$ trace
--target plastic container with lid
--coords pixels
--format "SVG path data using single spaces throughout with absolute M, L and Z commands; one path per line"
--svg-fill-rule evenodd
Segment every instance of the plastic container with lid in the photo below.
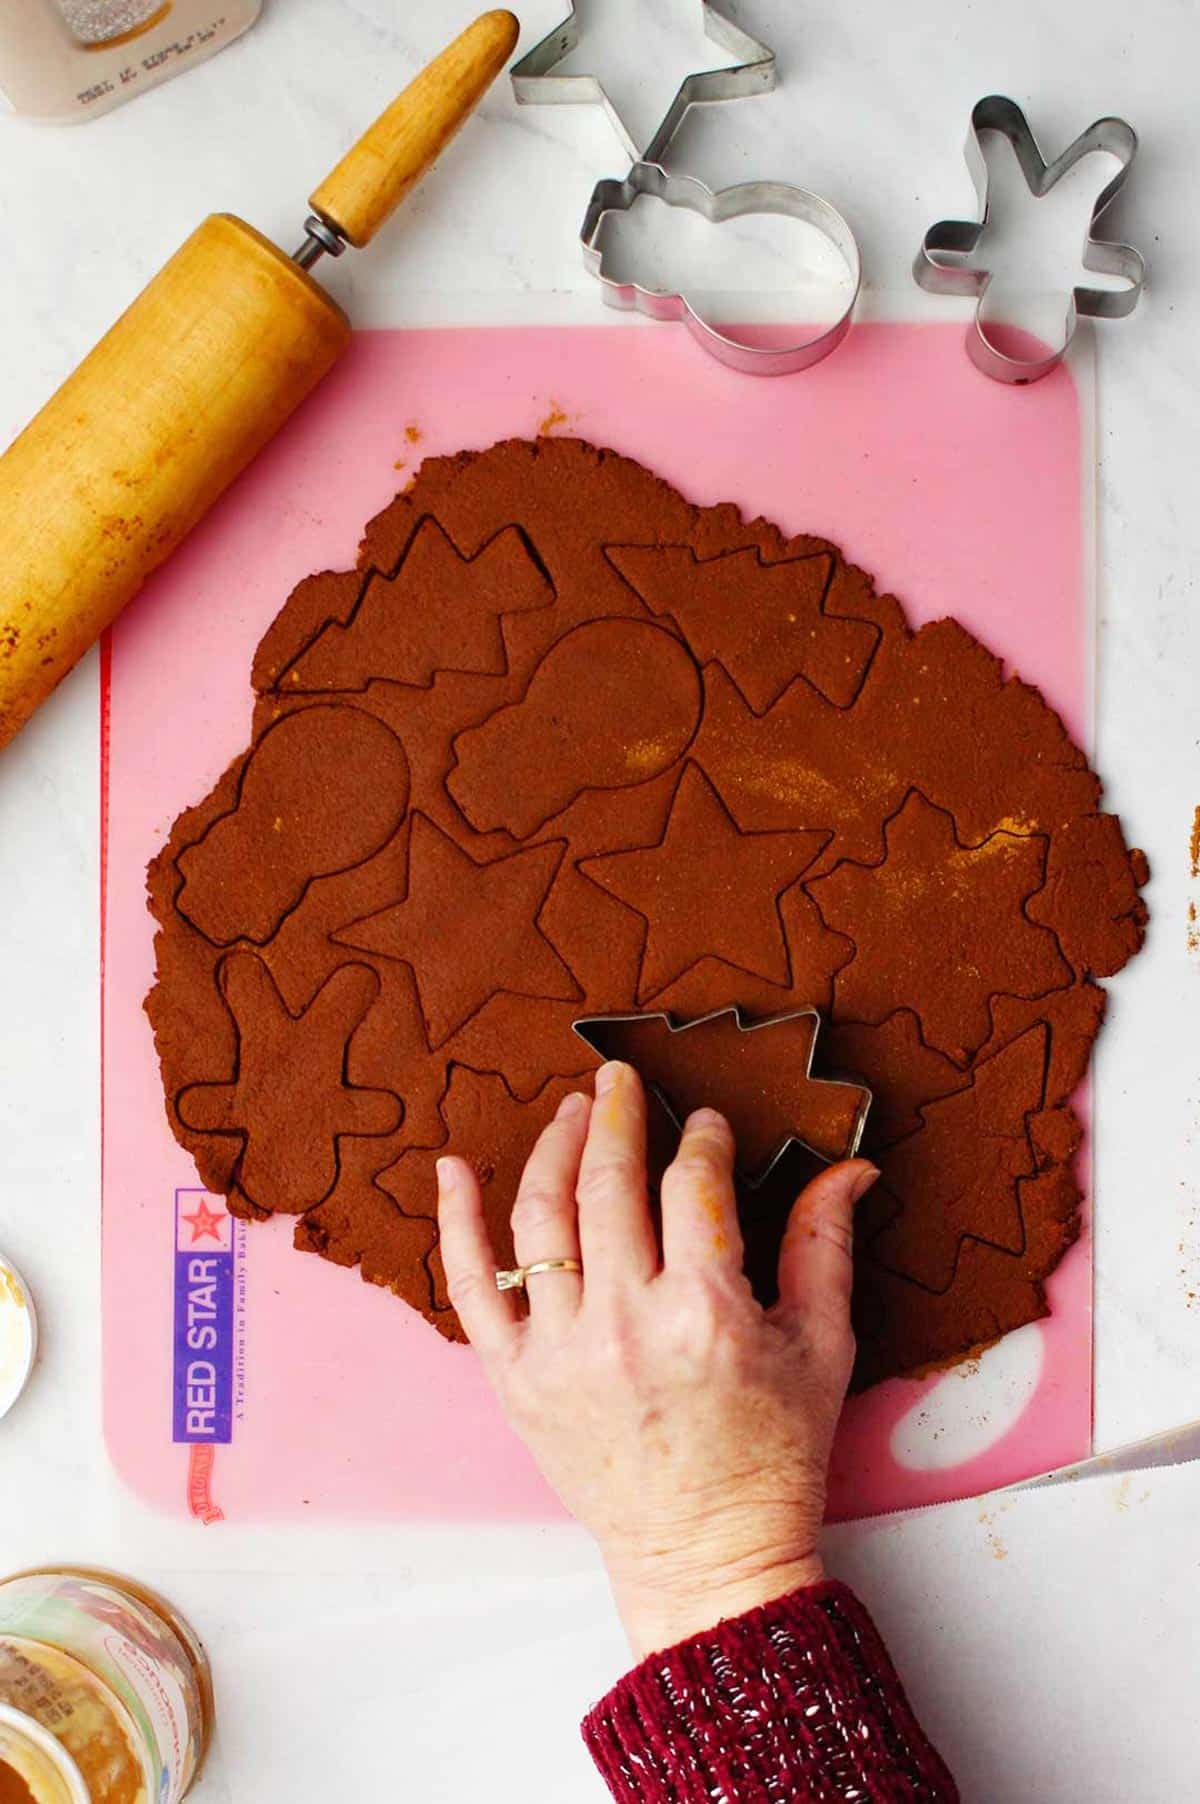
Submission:
M 44 121 L 74 122 L 98 115 L 212 56 L 249 28 L 261 13 L 261 0 L 133 0 L 2 0 L 0 7 L 0 105 Z
M 201 1766 L 212 1727 L 212 1679 L 204 1650 L 188 1624 L 162 1598 L 128 1580 L 86 1568 L 23 1574 L 0 1583 L 0 1804 L 180 1804 Z

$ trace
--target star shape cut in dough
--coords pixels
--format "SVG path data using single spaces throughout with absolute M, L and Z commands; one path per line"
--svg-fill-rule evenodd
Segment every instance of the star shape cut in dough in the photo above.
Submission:
M 480 864 L 423 815 L 415 814 L 410 831 L 407 893 L 402 899 L 333 932 L 334 942 L 408 963 L 413 970 L 431 1049 L 441 1045 L 494 995 L 501 992 L 553 1000 L 577 1000 L 582 995 L 570 971 L 536 923 L 565 852 L 562 842 L 551 842 Z
M 662 842 L 644 848 L 605 854 L 581 861 L 579 869 L 594 882 L 644 918 L 646 929 L 638 989 L 639 1002 L 653 996 L 702 959 L 710 956 L 785 988 L 791 983 L 791 965 L 779 904 L 783 894 L 813 862 L 830 838 L 827 832 L 814 830 L 743 833 L 698 765 L 688 762 L 678 782 Z
M 876 1024 L 902 1005 L 915 1009 L 927 1043 L 961 1064 L 985 1042 L 991 1029 L 989 1000 L 997 994 L 1034 998 L 1066 986 L 1072 977 L 1051 931 L 1030 921 L 1024 905 L 1044 884 L 1046 849 L 1045 836 L 997 832 L 976 846 L 959 842 L 952 816 L 913 789 L 885 828 L 886 854 L 880 865 L 862 865 L 847 861 L 806 886 L 828 927 L 853 941 L 856 954 L 837 972 L 835 994 L 838 1018 Z

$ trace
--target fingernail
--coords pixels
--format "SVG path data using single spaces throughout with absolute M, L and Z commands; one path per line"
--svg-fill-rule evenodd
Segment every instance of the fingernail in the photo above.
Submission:
M 574 1092 L 565 1096 L 557 1107 L 555 1119 L 560 1120 L 571 1120 L 579 1117 L 587 1106 L 588 1100 L 582 1093 Z
M 867 1169 L 859 1172 L 854 1179 L 850 1193 L 852 1203 L 857 1204 L 867 1191 L 881 1175 L 879 1169 L 872 1166 Z
M 711 1127 L 728 1128 L 727 1119 L 719 1112 L 706 1106 L 691 1113 L 686 1120 L 685 1127 L 690 1128 L 700 1128 Z
M 611 1061 L 599 1067 L 594 1080 L 595 1093 L 599 1096 L 613 1091 L 623 1079 L 628 1067 L 620 1061 Z
M 435 1166 L 437 1181 L 439 1191 L 447 1190 L 452 1186 L 455 1174 L 455 1167 L 451 1157 L 445 1156 L 437 1158 Z

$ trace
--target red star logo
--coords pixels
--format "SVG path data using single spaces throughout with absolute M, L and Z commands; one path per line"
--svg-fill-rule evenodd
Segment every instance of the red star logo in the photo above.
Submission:
M 210 1237 L 220 1245 L 222 1238 L 222 1228 L 225 1218 L 224 1213 L 210 1210 L 202 1199 L 195 1212 L 182 1214 L 181 1219 L 189 1224 L 192 1230 L 191 1241 L 192 1246 L 205 1237 Z

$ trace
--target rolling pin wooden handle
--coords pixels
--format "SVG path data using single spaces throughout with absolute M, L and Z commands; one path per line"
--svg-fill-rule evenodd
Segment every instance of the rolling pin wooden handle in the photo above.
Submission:
M 0 459 L 0 514 L 4 535 L 0 571 L 0 748 L 4 747 L 59 681 L 324 376 L 350 341 L 349 321 L 305 270 L 320 254 L 367 242 L 465 119 L 513 50 L 518 28 L 511 13 L 485 13 L 406 90 L 311 198 L 315 217 L 305 244 L 291 260 L 246 224 L 229 216 L 214 215 L 189 239 Z
M 310 196 L 311 209 L 354 247 L 366 246 L 465 121 L 511 55 L 519 33 L 518 20 L 507 10 L 492 10 L 480 16 L 413 80 Z
M 332 366 L 350 339 L 350 323 L 322 289 L 261 235 L 237 219 L 216 214 L 193 234 L 0 459 L 0 516 L 5 551 L 0 561 L 0 749 L 59 681 Z

